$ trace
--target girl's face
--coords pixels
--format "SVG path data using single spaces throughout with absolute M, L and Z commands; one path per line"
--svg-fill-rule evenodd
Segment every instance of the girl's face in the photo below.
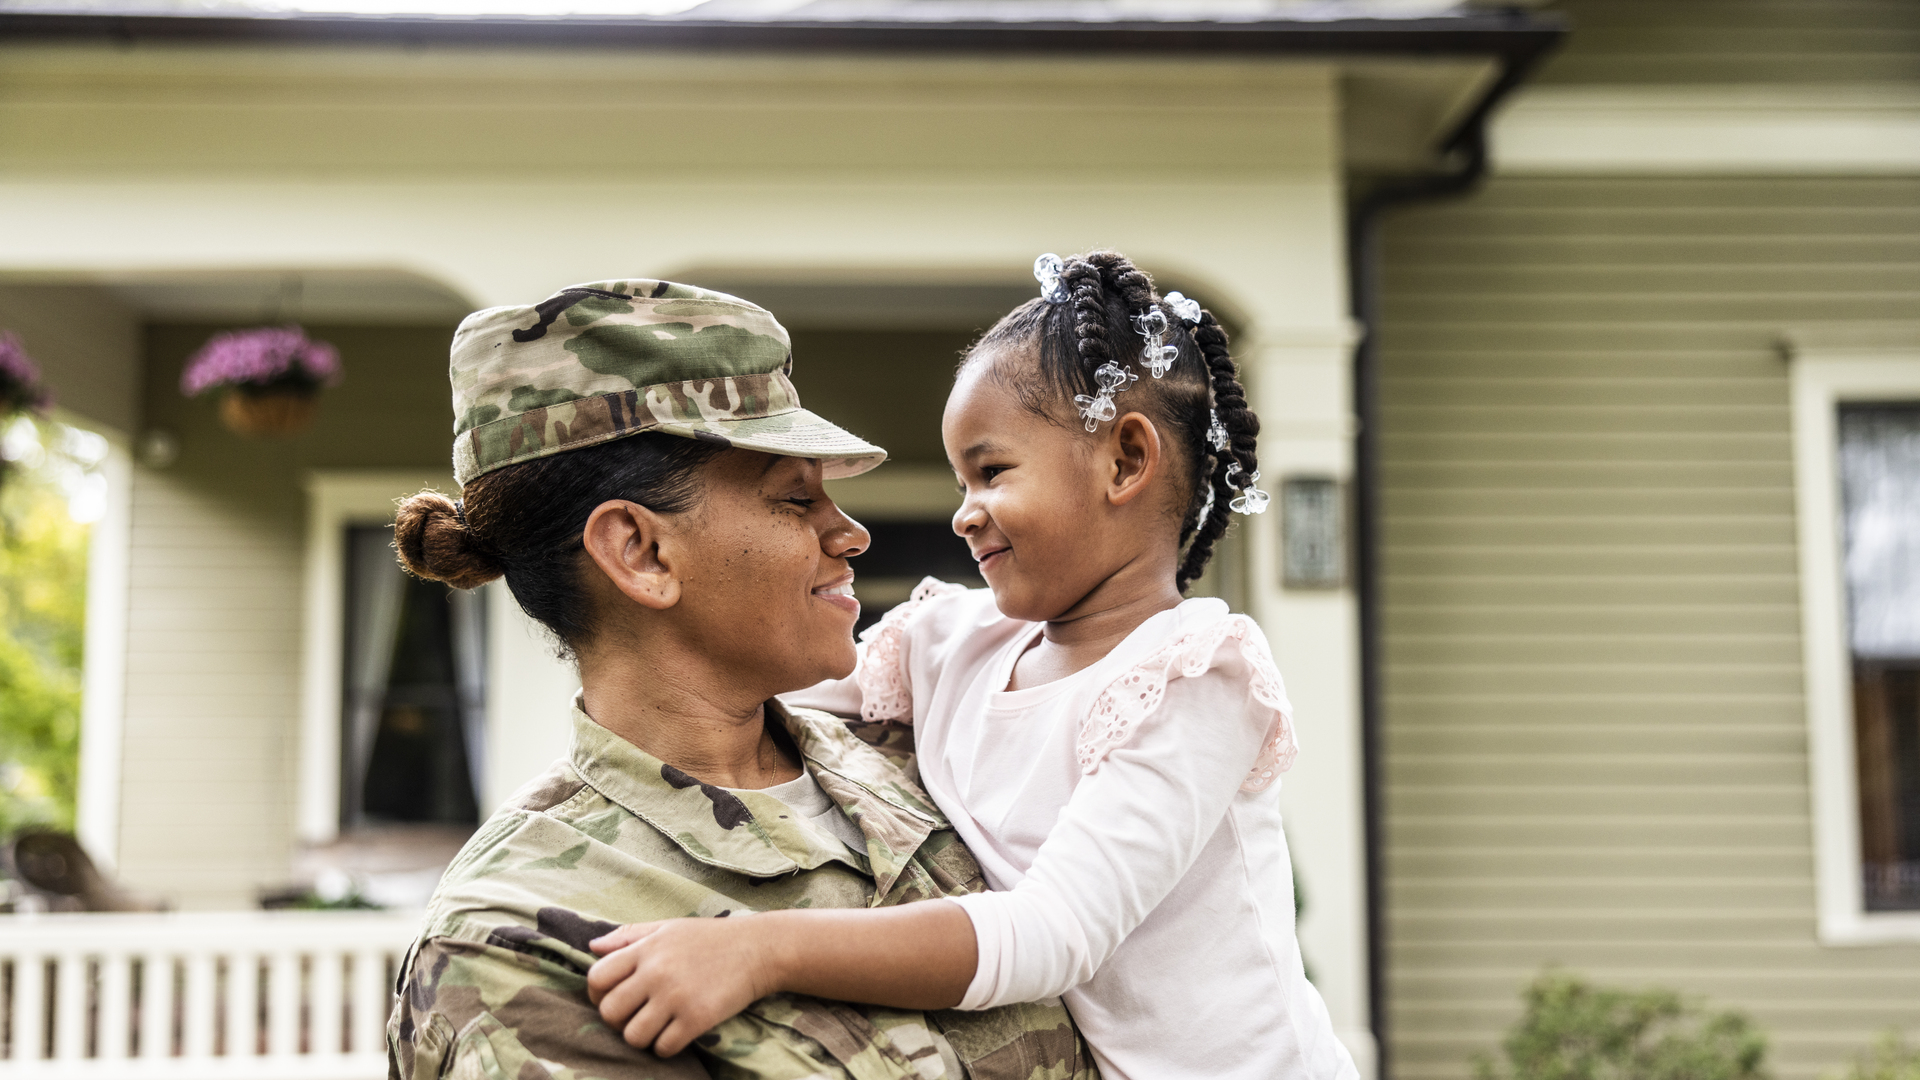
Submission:
M 822 488 L 822 467 L 818 461 L 730 449 L 707 464 L 702 504 L 690 514 L 677 569 L 681 587 L 682 632 L 696 639 L 689 642 L 732 670 L 752 673 L 780 693 L 850 673 L 855 659 L 852 631 L 860 607 L 851 595 L 854 574 L 847 560 L 865 550 L 871 540 L 865 528 L 839 510 Z
M 1105 478 L 1090 443 L 1074 430 L 1033 415 L 992 373 L 994 358 L 986 355 L 967 365 L 958 376 L 943 416 L 942 433 L 946 451 L 965 496 L 952 521 L 955 532 L 966 540 L 1004 615 L 1027 621 L 1047 621 L 1063 615 L 1113 572 L 1112 538 L 1106 534 L 1107 516 L 1097 512 L 1104 504 Z

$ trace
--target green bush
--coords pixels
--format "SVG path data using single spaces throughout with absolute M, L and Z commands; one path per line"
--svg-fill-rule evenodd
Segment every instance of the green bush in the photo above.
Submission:
M 1920 1046 L 1908 1046 L 1897 1031 L 1887 1031 L 1871 1051 L 1856 1057 L 1844 1071 L 1830 1075 L 1838 1080 L 1920 1080 Z
M 1625 990 L 1594 986 L 1575 976 L 1548 970 L 1522 993 L 1527 1010 L 1503 1042 L 1504 1061 L 1496 1063 L 1490 1055 L 1480 1055 L 1475 1063 L 1478 1080 L 1764 1080 L 1765 1037 L 1739 1013 L 1710 1013 L 1667 989 Z

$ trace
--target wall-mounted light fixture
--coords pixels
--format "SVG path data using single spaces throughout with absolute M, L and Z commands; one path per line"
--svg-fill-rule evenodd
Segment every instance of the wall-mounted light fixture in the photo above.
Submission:
M 1282 586 L 1289 589 L 1337 589 L 1347 584 L 1347 554 L 1344 488 L 1336 478 L 1323 476 L 1289 476 L 1282 479 L 1280 489 L 1282 544 Z

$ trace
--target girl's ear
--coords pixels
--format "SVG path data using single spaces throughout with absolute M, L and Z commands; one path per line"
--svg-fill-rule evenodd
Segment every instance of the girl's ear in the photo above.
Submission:
M 654 511 L 635 503 L 616 499 L 599 505 L 590 516 L 583 531 L 583 545 L 587 554 L 615 588 L 637 604 L 660 611 L 674 606 L 680 598 L 683 586 L 675 569 L 671 538 L 663 520 Z
M 1110 504 L 1118 506 L 1130 502 L 1147 489 L 1162 467 L 1163 448 L 1156 426 L 1140 412 L 1129 412 L 1114 421 L 1107 444 L 1111 460 L 1107 497 Z

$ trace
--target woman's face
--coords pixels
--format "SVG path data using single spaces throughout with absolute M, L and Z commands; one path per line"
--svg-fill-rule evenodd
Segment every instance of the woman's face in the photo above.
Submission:
M 700 505 L 680 518 L 684 529 L 676 569 L 682 590 L 677 615 L 689 642 L 727 670 L 737 671 L 777 694 L 850 674 L 856 661 L 852 632 L 860 607 L 852 595 L 853 572 L 848 560 L 866 550 L 871 538 L 864 528 L 839 510 L 823 489 L 819 461 L 734 449 L 721 453 L 703 467 L 705 484 Z

